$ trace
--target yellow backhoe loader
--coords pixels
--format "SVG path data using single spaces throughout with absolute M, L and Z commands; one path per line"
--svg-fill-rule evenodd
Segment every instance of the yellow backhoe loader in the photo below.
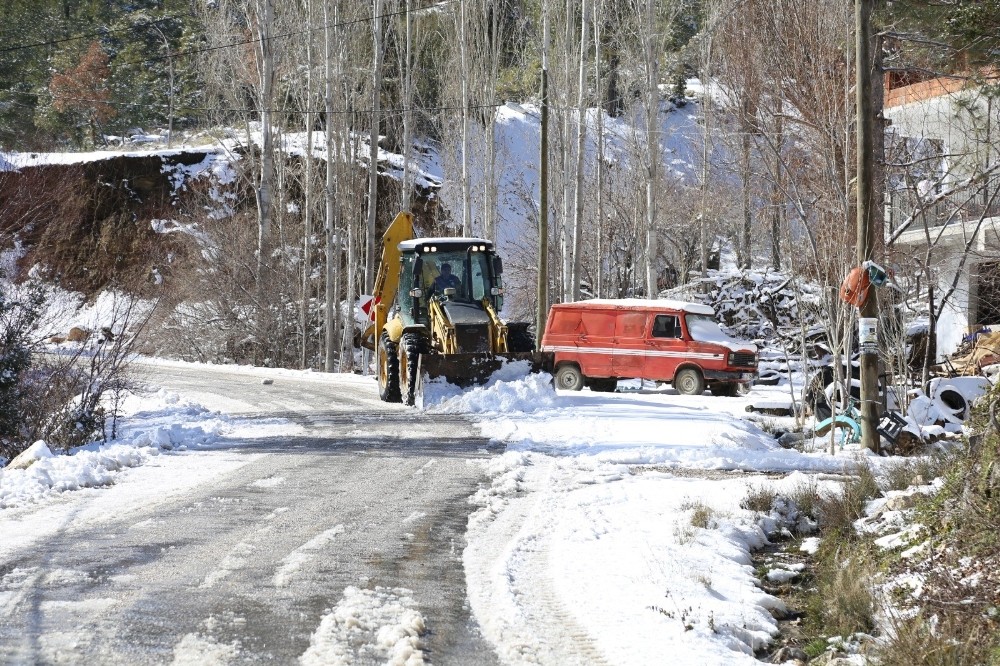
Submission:
M 381 260 L 374 287 L 374 306 L 371 310 L 371 323 L 362 336 L 362 345 L 375 351 L 380 399 L 414 405 L 424 380 L 441 377 L 450 383 L 465 386 L 483 383 L 507 361 L 528 361 L 532 372 L 547 370 L 546 355 L 534 352 L 534 341 L 526 323 L 505 323 L 498 315 L 502 308 L 502 260 L 494 251 L 492 242 L 484 239 L 451 237 L 415 238 L 411 213 L 400 212 L 384 234 Z

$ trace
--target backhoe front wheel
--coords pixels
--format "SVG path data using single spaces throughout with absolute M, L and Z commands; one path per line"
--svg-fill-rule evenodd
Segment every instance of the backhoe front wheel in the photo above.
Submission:
M 579 368 L 573 365 L 562 365 L 557 370 L 555 376 L 555 385 L 557 389 L 578 391 L 582 390 L 584 383 L 584 378 Z
M 380 338 L 377 350 L 377 368 L 379 396 L 382 401 L 389 402 L 401 402 L 401 397 L 399 379 L 399 360 L 397 356 L 397 346 L 384 331 Z
M 418 363 L 420 354 L 424 352 L 424 338 L 418 333 L 404 333 L 401 339 L 398 351 L 398 369 L 400 381 L 400 390 L 403 402 L 409 406 L 415 405 L 416 388 L 418 377 Z
M 684 395 L 701 395 L 705 390 L 705 381 L 701 373 L 697 370 L 693 368 L 685 368 L 678 371 L 673 380 L 673 387 L 680 393 Z

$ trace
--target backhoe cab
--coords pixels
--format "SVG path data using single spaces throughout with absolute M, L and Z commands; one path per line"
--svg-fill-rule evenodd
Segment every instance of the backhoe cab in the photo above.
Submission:
M 534 353 L 534 344 L 526 323 L 506 323 L 499 318 L 503 299 L 501 258 L 495 254 L 492 242 L 478 238 L 441 237 L 437 238 L 413 238 L 412 215 L 401 211 L 383 236 L 382 259 L 376 279 L 372 323 L 362 338 L 362 344 L 375 351 L 380 396 L 383 401 L 415 404 L 424 379 L 443 377 L 450 383 L 466 386 L 484 382 L 507 361 L 524 360 L 531 362 L 531 371 L 542 371 L 542 356 Z

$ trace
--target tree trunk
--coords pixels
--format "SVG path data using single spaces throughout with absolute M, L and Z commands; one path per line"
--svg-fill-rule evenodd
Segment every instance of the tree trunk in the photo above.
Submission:
M 580 47 L 577 116 L 575 195 L 573 231 L 573 257 L 571 279 L 571 294 L 573 302 L 580 300 L 581 291 L 582 245 L 583 241 L 584 175 L 586 124 L 586 58 L 589 39 L 588 34 L 590 5 L 587 0 L 582 0 L 582 8 Z
M 325 341 L 324 368 L 326 372 L 335 372 L 337 356 L 336 351 L 339 316 L 336 310 L 337 294 L 336 274 L 339 263 L 339 248 L 336 242 L 336 228 L 334 208 L 335 156 L 335 148 L 333 128 L 333 73 L 332 68 L 333 54 L 331 18 L 329 14 L 328 2 L 324 0 L 323 14 L 324 18 L 324 86 L 326 161 L 325 206 L 325 252 L 326 256 L 325 275 Z
M 365 240 L 365 263 L 364 288 L 369 294 L 373 290 L 376 235 L 378 157 L 378 145 L 381 110 L 380 104 L 381 100 L 382 73 L 384 57 L 383 40 L 383 0 L 374 0 L 373 42 L 374 56 L 372 84 L 372 114 L 370 132 L 369 157 L 369 178 L 366 235 Z M 348 301 L 348 306 L 353 312 L 354 301 Z
M 403 68 L 405 79 L 403 94 L 403 155 L 402 210 L 410 211 L 412 191 L 413 187 L 410 164 L 412 149 L 412 107 L 413 99 L 412 91 L 413 49 L 413 33 L 412 0 L 406 0 L 406 10 L 405 63 Z
M 471 186 L 469 176 L 469 108 L 468 56 L 467 52 L 468 46 L 466 40 L 467 35 L 466 2 L 460 0 L 459 23 L 459 39 L 461 74 L 461 119 L 462 147 L 461 170 L 462 210 L 462 234 L 467 237 L 472 236 L 471 203 Z
M 752 176 L 751 163 L 751 139 L 749 125 L 745 123 L 745 125 L 741 142 L 742 175 L 741 179 L 742 189 L 743 225 L 741 257 L 740 267 L 749 270 L 752 266 L 752 219 L 751 180 Z
M 596 203 L 597 245 L 596 284 L 593 292 L 598 299 L 603 297 L 604 229 L 604 126 L 603 121 L 604 109 L 602 104 L 597 107 L 597 148 L 596 177 L 597 199 Z M 601 91 L 601 38 L 600 23 L 603 6 L 603 1 L 599 0 L 594 15 L 594 34 L 595 56 L 594 66 L 595 78 L 595 90 Z
M 775 166 L 771 188 L 771 266 L 776 271 L 781 270 L 781 243 L 783 215 L 784 208 L 783 203 L 783 167 L 781 154 L 783 142 L 783 121 L 781 115 L 775 115 Z
M 258 245 L 257 270 L 258 292 L 263 285 L 262 280 L 266 279 L 263 274 L 269 262 L 272 220 L 271 200 L 273 187 L 272 122 L 273 58 L 271 35 L 271 28 L 273 20 L 273 0 L 257 0 L 258 30 L 258 53 L 260 61 L 259 79 L 260 91 L 262 145 L 261 150 L 261 171 L 256 199 L 258 210 Z
M 299 364 L 302 369 L 308 368 L 308 332 L 310 289 L 312 266 L 311 241 L 313 221 L 313 145 L 312 122 L 313 92 L 312 79 L 313 63 L 312 38 L 311 33 L 306 40 L 306 98 L 304 120 L 306 135 L 306 149 L 304 183 L 303 249 L 302 272 L 302 284 L 300 310 L 301 343 Z M 312 0 L 306 0 L 307 21 L 312 22 Z
M 536 293 L 536 348 L 540 349 L 548 310 L 549 295 L 548 290 L 548 216 L 549 210 L 548 191 L 549 175 L 548 144 L 549 122 L 548 93 L 548 64 L 549 30 L 547 0 L 542 0 L 542 14 L 543 28 L 540 103 L 540 114 L 539 203 L 538 258 Z
M 659 138 L 658 115 L 659 104 L 658 83 L 658 53 L 654 46 L 654 34 L 655 30 L 653 8 L 654 0 L 647 0 L 646 11 L 646 40 L 647 100 L 646 104 L 647 122 L 646 134 L 648 155 L 646 191 L 646 290 L 647 298 L 655 298 L 658 292 L 657 281 L 656 261 L 658 254 L 656 230 L 657 212 L 656 190 L 659 158 Z

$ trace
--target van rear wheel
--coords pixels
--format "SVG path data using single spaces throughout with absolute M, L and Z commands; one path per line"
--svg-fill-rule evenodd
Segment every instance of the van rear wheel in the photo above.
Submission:
M 578 391 L 582 390 L 584 383 L 584 378 L 578 367 L 571 365 L 562 365 L 557 370 L 555 376 L 555 385 L 558 389 Z
M 693 368 L 684 368 L 676 373 L 672 383 L 674 388 L 680 393 L 686 395 L 701 395 L 705 390 L 705 380 L 699 371 Z
M 738 395 L 740 384 L 736 383 L 719 383 L 708 386 L 712 396 L 731 397 L 735 397 Z
M 588 384 L 591 391 L 598 392 L 614 392 L 617 387 L 617 379 L 613 378 L 597 378 L 595 379 L 591 379 Z

